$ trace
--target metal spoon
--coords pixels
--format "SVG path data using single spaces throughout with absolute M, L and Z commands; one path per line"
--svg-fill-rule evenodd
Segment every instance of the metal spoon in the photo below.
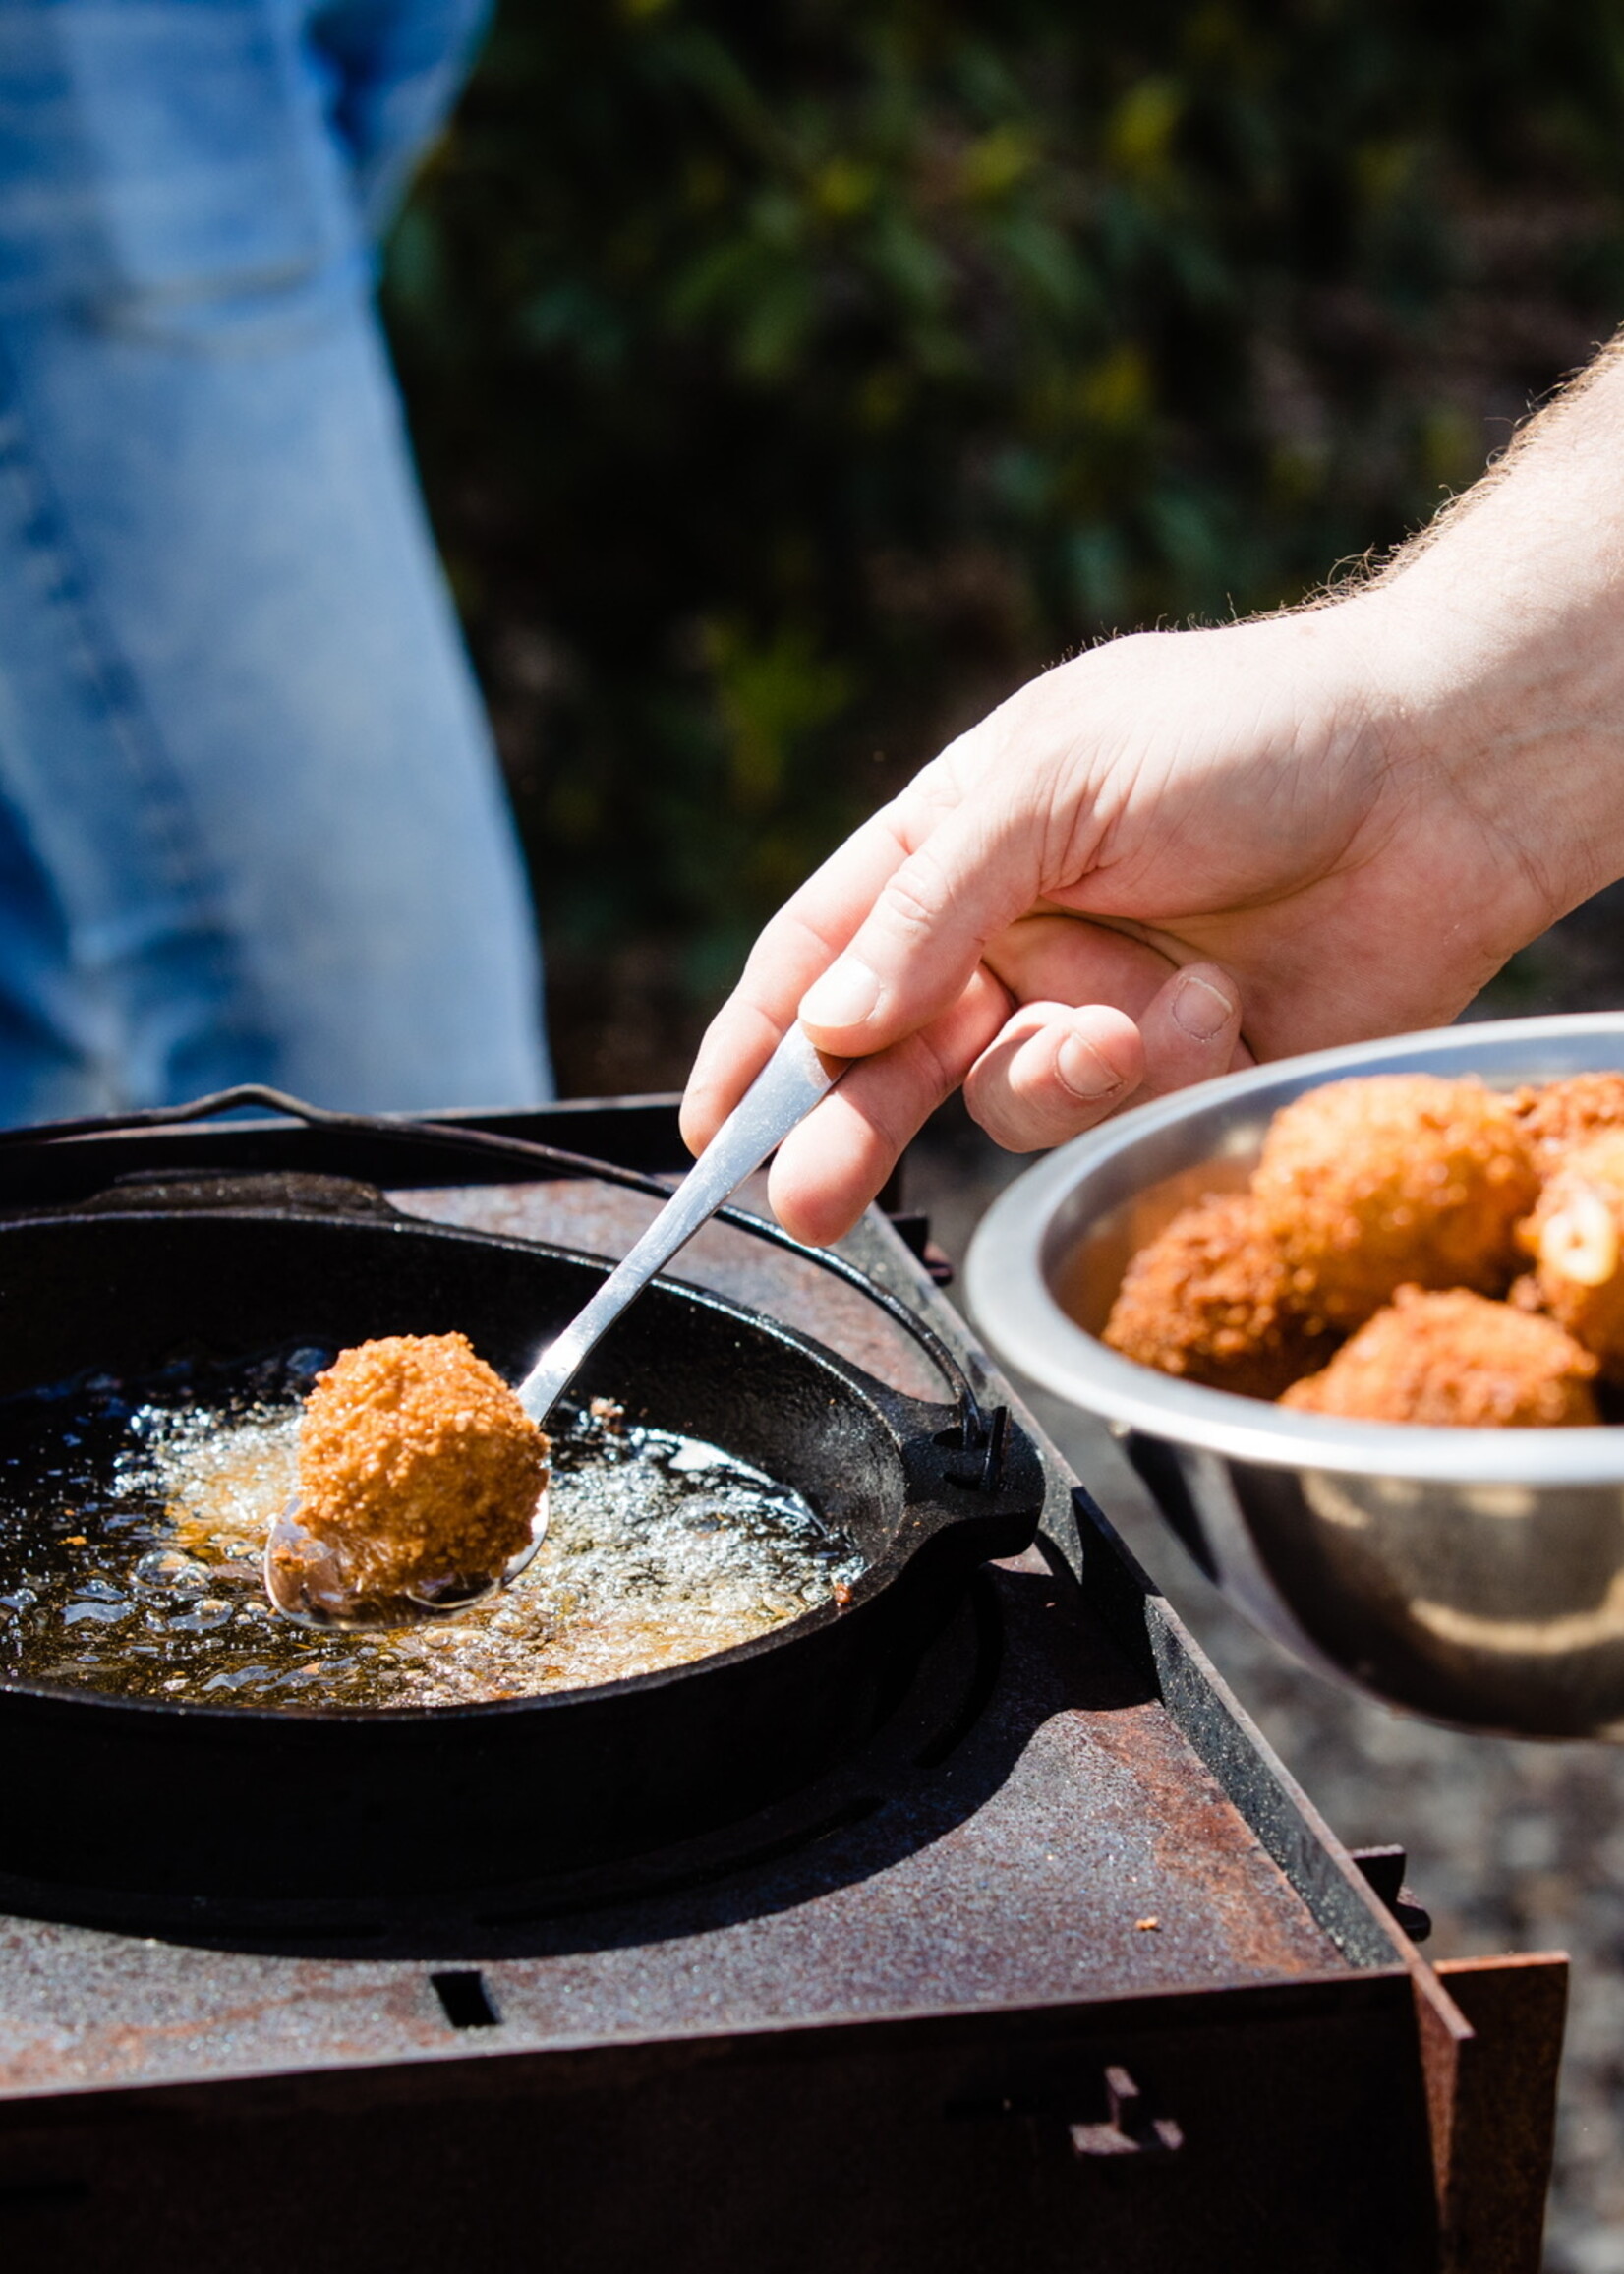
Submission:
M 795 1024 L 650 1226 L 571 1323 L 546 1347 L 515 1394 L 530 1417 L 544 1427 L 556 1402 L 592 1349 L 636 1297 L 841 1078 L 846 1063 L 823 1059 Z M 530 1542 L 495 1575 L 450 1574 L 390 1598 L 366 1597 L 347 1581 L 339 1551 L 303 1529 L 293 1500 L 271 1526 L 264 1553 L 264 1585 L 275 1610 L 308 1626 L 354 1629 L 394 1627 L 452 1615 L 487 1598 L 521 1574 L 533 1558 L 548 1529 L 548 1495 L 544 1489 L 533 1520 Z

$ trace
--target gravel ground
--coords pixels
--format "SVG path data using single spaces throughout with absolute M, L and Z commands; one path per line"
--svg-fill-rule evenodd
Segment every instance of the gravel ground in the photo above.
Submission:
M 1434 1727 L 1335 1688 L 1298 1667 L 1233 1614 L 1183 1554 L 1105 1432 L 1040 1397 L 1033 1400 L 1044 1423 L 1340 1836 L 1350 1845 L 1402 1842 L 1410 1854 L 1408 1880 L 1435 1920 L 1427 1954 L 1441 1957 L 1519 1951 L 1567 1950 L 1573 1960 L 1573 1989 L 1562 2076 L 1556 2169 L 1547 2226 L 1546 2274 L 1624 2274 L 1624 1748 L 1487 1740 Z M 1624 887 L 1614 887 L 1528 951 L 1473 1010 L 1478 1017 L 1624 1005 Z M 930 1210 L 935 1238 L 957 1260 L 984 1206 L 1021 1165 L 997 1152 L 956 1108 L 940 1118 L 910 1157 L 909 1203 Z

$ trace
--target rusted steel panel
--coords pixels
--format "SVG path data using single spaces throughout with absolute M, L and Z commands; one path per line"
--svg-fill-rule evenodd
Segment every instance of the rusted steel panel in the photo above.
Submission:
M 735 2274 L 770 2266 L 775 2274 L 1160 2274 L 1201 2263 L 1235 2274 L 1435 2274 L 1438 2261 L 1408 1977 L 1397 1969 L 1244 1991 L 575 2051 L 65 2100 L 0 2112 L 0 2220 L 10 2274 L 125 2262 L 132 2241 L 174 2274 L 279 2274 L 291 2263 L 313 2274 L 388 2264 L 427 2274 L 553 2265 L 605 2274 Z M 1077 2152 L 1075 2134 L 1109 2123 L 1113 2070 L 1131 2076 L 1177 2148 L 1106 2156 Z
M 1449 2126 L 1449 2159 L 1442 2197 L 1445 2266 L 1450 2274 L 1539 2274 L 1544 2214 L 1552 2167 L 1557 2081 L 1567 2004 L 1568 1960 L 1562 1953 L 1445 1960 L 1435 1968 L 1445 1990 L 1470 2026 L 1471 2035 L 1458 2046 Z

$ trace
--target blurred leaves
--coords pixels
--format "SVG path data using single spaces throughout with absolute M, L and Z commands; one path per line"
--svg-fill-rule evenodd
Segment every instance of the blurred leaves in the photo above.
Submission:
M 1219 0 L 1120 11 L 1061 0 L 507 0 L 472 91 L 392 246 L 387 302 L 431 497 L 506 755 L 551 939 L 584 954 L 631 936 L 678 941 L 694 988 L 716 986 L 772 904 L 903 775 L 1022 676 L 1109 630 L 1280 604 L 1368 547 L 1387 547 L 1476 473 L 1527 405 L 1624 318 L 1624 7 L 1616 0 Z

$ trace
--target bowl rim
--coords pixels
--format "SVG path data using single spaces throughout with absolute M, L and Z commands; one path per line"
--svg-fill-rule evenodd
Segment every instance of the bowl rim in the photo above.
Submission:
M 984 1215 L 966 1254 L 965 1284 L 968 1309 L 999 1358 L 1050 1393 L 1104 1420 L 1117 1434 L 1136 1433 L 1179 1444 L 1192 1452 L 1264 1467 L 1380 1477 L 1397 1483 L 1550 1487 L 1624 1484 L 1624 1429 L 1610 1425 L 1558 1429 L 1453 1429 L 1320 1417 L 1167 1376 L 1112 1351 L 1075 1321 L 1054 1297 L 1053 1266 L 1075 1243 L 1061 1241 L 1056 1224 L 1065 1205 L 1094 1173 L 1156 1135 L 1217 1106 L 1356 1075 L 1416 1070 L 1419 1057 L 1459 1056 L 1462 1073 L 1481 1072 L 1470 1059 L 1494 1047 L 1611 1040 L 1617 1049 L 1604 1063 L 1624 1072 L 1624 1010 L 1489 1020 L 1417 1031 L 1273 1061 L 1147 1102 L 1058 1148 L 1009 1186 Z M 1561 1079 L 1532 1068 L 1516 1079 Z

